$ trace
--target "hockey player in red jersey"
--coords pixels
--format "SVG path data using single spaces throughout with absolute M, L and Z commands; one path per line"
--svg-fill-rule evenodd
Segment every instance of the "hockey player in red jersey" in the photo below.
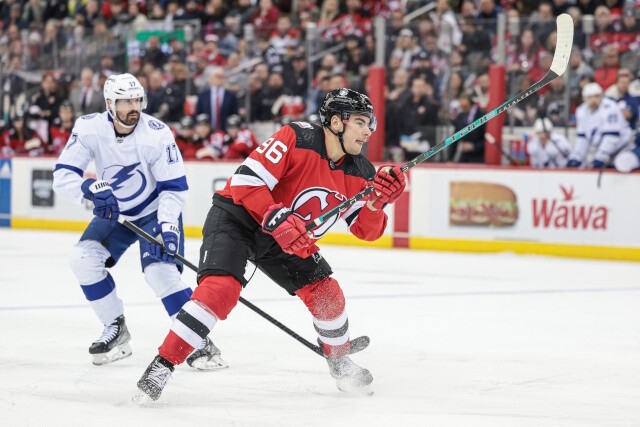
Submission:
M 332 375 L 342 391 L 368 392 L 373 378 L 368 370 L 355 364 L 348 356 L 350 351 L 349 328 L 343 292 L 315 243 L 340 218 L 336 215 L 308 234 L 304 228 L 307 223 L 373 183 L 376 190 L 369 199 L 357 202 L 339 215 L 348 223 L 351 232 L 360 239 L 372 241 L 382 236 L 388 219 L 382 208 L 397 199 L 405 188 L 405 179 L 399 167 L 382 167 L 377 173 L 371 164 L 360 152 L 376 127 L 376 120 L 369 97 L 342 87 L 328 93 L 320 110 L 322 126 L 299 122 L 284 126 L 251 154 L 228 180 L 225 188 L 216 193 L 204 226 L 198 273 L 198 285 L 189 302 L 182 307 L 156 356 L 137 384 L 140 392 L 135 398 L 139 402 L 158 399 L 176 365 L 182 363 L 193 349 L 219 320 L 224 320 L 237 303 L 242 289 L 247 283 L 244 276 L 247 260 L 254 262 L 258 268 L 290 294 L 298 296 L 310 311 Z

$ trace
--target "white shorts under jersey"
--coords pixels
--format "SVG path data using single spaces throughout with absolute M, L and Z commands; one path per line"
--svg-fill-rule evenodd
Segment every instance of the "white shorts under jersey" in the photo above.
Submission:
M 531 167 L 547 167 L 551 168 L 564 167 L 567 165 L 569 155 L 572 149 L 570 142 L 562 135 L 552 132 L 544 148 L 535 134 L 527 143 L 527 152 L 530 158 Z
M 60 156 L 54 172 L 54 190 L 63 197 L 77 203 L 81 203 L 83 198 L 81 187 L 83 180 L 83 172 L 91 160 L 95 161 L 97 179 L 109 182 L 118 201 L 120 212 L 126 219 L 133 220 L 158 211 L 158 222 L 176 222 L 185 204 L 188 189 L 182 157 L 169 126 L 142 112 L 139 122 L 132 133 L 122 138 L 116 138 L 112 120 L 107 112 L 85 115 L 76 120 L 71 136 Z
M 616 102 L 607 98 L 602 98 L 599 108 L 594 112 L 584 103 L 579 106 L 576 111 L 577 133 L 576 143 L 570 159 L 584 162 L 589 151 L 594 151 L 594 159 L 607 163 L 611 161 L 613 156 L 622 150 L 631 143 L 632 131 Z

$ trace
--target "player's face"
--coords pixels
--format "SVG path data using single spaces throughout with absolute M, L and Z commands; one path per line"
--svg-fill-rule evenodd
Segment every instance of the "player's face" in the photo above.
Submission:
M 359 155 L 364 145 L 372 133 L 369 127 L 370 118 L 365 116 L 351 113 L 343 138 L 345 149 L 348 155 Z
M 596 95 L 594 96 L 590 96 L 585 99 L 585 101 L 591 110 L 594 111 L 598 109 L 601 101 L 601 97 L 600 95 Z
M 59 114 L 60 120 L 64 122 L 71 121 L 73 117 L 73 113 L 72 109 L 68 108 L 61 108 L 59 112 Z
M 128 126 L 132 126 L 136 124 L 139 120 L 142 107 L 142 98 L 137 98 L 135 99 L 122 99 L 116 100 L 115 110 L 118 118 L 121 122 Z
M 238 132 L 238 128 L 227 128 L 227 133 L 230 137 L 231 139 L 235 139 L 237 136 Z

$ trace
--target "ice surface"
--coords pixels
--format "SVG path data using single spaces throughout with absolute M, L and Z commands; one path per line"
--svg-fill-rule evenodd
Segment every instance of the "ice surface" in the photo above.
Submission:
M 353 356 L 354 361 L 370 369 L 374 376 L 373 397 L 348 396 L 338 391 L 322 359 L 240 304 L 225 321 L 217 324 L 211 336 L 231 368 L 214 372 L 197 372 L 185 365 L 177 368 L 160 401 L 141 409 L 131 402 L 136 383 L 169 329 L 170 321 L 140 273 L 137 248 L 129 251 L 112 271 L 132 337 L 133 356 L 108 366 L 93 366 L 87 348 L 103 329 L 86 302 L 68 265 L 68 255 L 80 233 L 2 230 L 0 237 L 0 426 L 106 426 L 123 425 L 186 426 L 329 426 L 640 426 L 640 264 L 507 255 L 489 255 L 367 249 L 326 246 L 322 249 L 346 295 L 352 336 L 369 335 L 372 341 L 368 349 Z M 309 315 L 301 303 L 257 273 L 242 295 L 313 342 L 315 335 Z M 200 241 L 186 240 L 186 258 L 196 262 Z M 192 284 L 196 276 L 189 270 L 184 279 Z

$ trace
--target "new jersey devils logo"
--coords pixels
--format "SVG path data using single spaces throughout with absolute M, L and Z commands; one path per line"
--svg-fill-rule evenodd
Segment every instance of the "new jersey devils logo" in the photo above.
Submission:
M 292 212 L 307 222 L 315 219 L 325 212 L 337 206 L 346 200 L 346 196 L 340 194 L 336 191 L 321 187 L 312 187 L 304 190 L 296 196 L 292 204 Z M 329 218 L 325 222 L 313 231 L 313 238 L 318 239 L 324 235 L 335 223 L 339 218 L 339 213 Z

